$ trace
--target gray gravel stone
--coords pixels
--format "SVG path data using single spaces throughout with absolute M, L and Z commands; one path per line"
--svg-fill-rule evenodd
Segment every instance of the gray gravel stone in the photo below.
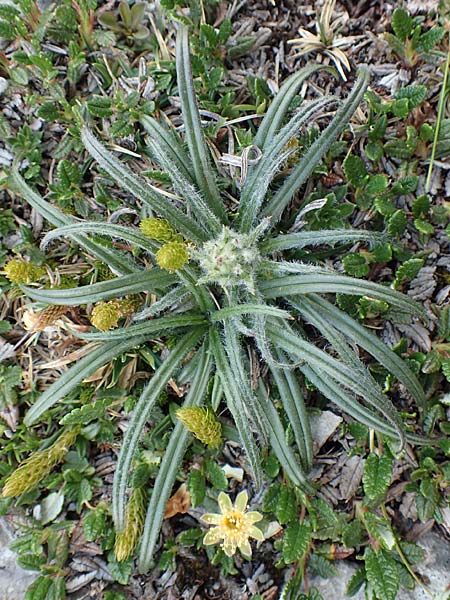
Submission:
M 16 562 L 16 554 L 8 548 L 14 537 L 14 531 L 5 518 L 0 518 L 0 600 L 23 600 L 27 589 L 37 576 L 37 572 L 26 571 L 19 567 Z
M 425 549 L 426 554 L 425 559 L 416 569 L 420 574 L 433 594 L 433 600 L 450 600 L 450 542 L 437 532 L 432 531 L 418 541 L 418 545 Z M 317 588 L 325 600 L 344 600 L 349 597 L 345 595 L 346 585 L 356 569 L 355 563 L 351 564 L 347 561 L 334 563 L 339 570 L 339 575 L 331 579 L 311 578 L 310 585 Z M 398 594 L 396 600 L 430 600 L 430 596 L 417 585 L 413 591 L 401 589 Z M 359 593 L 352 597 L 352 600 L 366 600 L 363 588 Z

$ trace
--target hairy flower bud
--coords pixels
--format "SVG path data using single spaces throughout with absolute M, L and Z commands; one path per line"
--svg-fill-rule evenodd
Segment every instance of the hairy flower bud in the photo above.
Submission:
M 18 284 L 26 284 L 34 282 L 46 274 L 45 268 L 40 266 L 34 265 L 22 259 L 12 259 L 6 263 L 4 270 L 6 277 L 12 282 Z
M 225 289 L 235 287 L 244 287 L 252 293 L 254 292 L 255 274 L 259 266 L 261 258 L 256 242 L 268 225 L 269 220 L 265 219 L 251 233 L 241 233 L 224 226 L 221 232 L 217 238 L 206 242 L 200 249 L 191 251 L 192 258 L 197 259 L 204 274 L 197 282 L 201 283 L 216 283 Z
M 182 268 L 189 260 L 189 255 L 186 244 L 182 242 L 168 242 L 161 247 L 156 254 L 156 260 L 158 265 L 163 269 L 173 272 Z
M 156 218 L 148 218 L 142 220 L 139 225 L 142 232 L 150 238 L 160 242 L 182 241 L 182 236 L 176 232 L 167 220 Z
M 145 504 L 146 496 L 144 491 L 140 488 L 136 488 L 132 490 L 126 512 L 124 529 L 116 535 L 114 550 L 117 561 L 124 561 L 132 554 L 138 543 L 142 530 L 145 518 Z
M 112 301 L 108 302 L 100 302 L 94 307 L 90 316 L 91 325 L 102 331 L 106 331 L 116 327 L 121 316 L 121 312 L 117 301 Z
M 182 407 L 176 411 L 176 416 L 190 432 L 194 434 L 202 443 L 213 448 L 217 448 L 222 443 L 222 429 L 221 424 L 217 419 L 215 414 L 210 410 L 206 408 L 196 407 Z
M 77 429 L 65 431 L 51 446 L 46 449 L 35 452 L 18 467 L 8 478 L 5 483 L 2 493 L 2 497 L 16 497 L 31 490 L 38 485 L 41 480 L 46 477 L 59 462 L 61 462 L 75 441 L 79 431 L 78 427 Z

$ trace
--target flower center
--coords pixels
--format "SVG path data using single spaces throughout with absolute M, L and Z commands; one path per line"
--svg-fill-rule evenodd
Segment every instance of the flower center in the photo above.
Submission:
M 244 520 L 240 514 L 236 513 L 232 513 L 224 517 L 224 527 L 230 530 L 231 533 L 237 533 L 243 530 L 245 525 Z
M 253 293 L 255 272 L 260 261 L 260 255 L 256 243 L 256 236 L 252 234 L 242 234 L 224 226 L 220 235 L 215 240 L 207 241 L 200 250 L 192 252 L 193 256 L 197 259 L 205 275 L 199 281 L 199 283 L 216 283 L 226 289 L 234 286 L 245 287 Z

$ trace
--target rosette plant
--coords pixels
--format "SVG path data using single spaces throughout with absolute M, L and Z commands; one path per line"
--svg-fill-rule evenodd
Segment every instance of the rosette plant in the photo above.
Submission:
M 357 347 L 368 352 L 402 383 L 420 406 L 425 396 L 417 379 L 404 362 L 375 335 L 335 306 L 333 294 L 359 295 L 382 300 L 408 315 L 421 315 L 422 309 L 407 297 L 386 286 L 346 276 L 319 264 L 286 260 L 286 252 L 311 246 L 362 240 L 370 244 L 378 242 L 380 234 L 350 229 L 285 232 L 292 199 L 347 125 L 368 86 L 369 74 L 363 69 L 346 100 L 323 96 L 303 104 L 291 115 L 290 108 L 303 83 L 320 66 L 309 65 L 287 79 L 262 120 L 252 143 L 259 160 L 248 161 L 245 181 L 229 181 L 225 193 L 218 184 L 219 174 L 202 129 L 191 71 L 187 28 L 181 26 L 177 35 L 176 60 L 178 87 L 184 125 L 182 135 L 151 117 L 142 117 L 150 157 L 170 178 L 174 191 L 160 190 L 117 158 L 84 123 L 80 135 L 88 153 L 109 176 L 151 213 L 153 226 L 167 233 L 151 240 L 143 228 L 98 222 L 80 222 L 46 202 L 13 170 L 12 187 L 57 228 L 45 235 L 43 246 L 58 237 L 68 238 L 105 263 L 117 276 L 113 279 L 74 289 L 23 289 L 34 300 L 54 305 L 83 305 L 151 292 L 158 301 L 142 306 L 128 326 L 76 335 L 99 344 L 44 392 L 24 417 L 29 427 L 91 373 L 114 358 L 167 332 L 177 340 L 147 383 L 133 411 L 119 454 L 113 489 L 112 512 L 117 532 L 123 531 L 130 475 L 141 435 L 164 387 L 189 359 L 190 387 L 183 406 L 198 406 L 207 401 L 215 410 L 223 399 L 233 419 L 256 485 L 262 484 L 261 448 L 271 446 L 289 479 L 307 493 L 314 493 L 307 476 L 313 461 L 310 426 L 301 387 L 302 376 L 351 417 L 390 438 L 420 443 L 420 438 L 405 433 L 400 415 L 358 356 Z M 140 546 L 140 570 L 145 571 L 150 568 L 165 508 L 190 436 L 180 421 L 175 425 L 152 489 Z M 293 165 L 291 140 L 333 106 L 333 114 Z M 130 254 L 98 242 L 100 236 L 126 241 L 130 247 L 141 249 L 145 266 Z M 267 383 L 254 386 L 254 356 L 268 365 Z M 308 338 L 318 333 L 327 340 L 326 348 Z M 285 422 L 291 424 L 293 444 L 286 443 Z M 206 400 L 211 378 L 214 382 L 210 398 Z

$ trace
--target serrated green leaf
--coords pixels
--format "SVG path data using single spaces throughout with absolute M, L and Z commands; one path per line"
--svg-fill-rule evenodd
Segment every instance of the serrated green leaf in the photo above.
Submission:
M 367 497 L 371 500 L 380 499 L 386 492 L 390 483 L 392 475 L 392 459 L 385 455 L 379 456 L 372 452 L 366 459 L 364 468 L 363 479 L 364 490 Z
M 373 195 L 380 194 L 385 191 L 388 185 L 388 180 L 386 176 L 382 174 L 377 174 L 370 177 L 366 187 L 366 193 Z
M 199 469 L 194 468 L 190 471 L 187 484 L 189 492 L 191 497 L 191 503 L 194 508 L 202 504 L 205 496 L 206 489 L 206 485 L 205 478 L 203 474 Z
M 353 548 L 363 543 L 365 531 L 363 526 L 361 522 L 357 520 L 353 520 L 344 527 L 342 533 L 342 541 L 344 545 L 348 548 Z
M 298 515 L 298 509 L 295 494 L 292 488 L 283 485 L 280 487 L 275 510 L 276 517 L 281 524 L 285 524 L 295 519 Z
M 406 10 L 400 8 L 396 8 L 393 13 L 391 20 L 391 24 L 396 36 L 404 43 L 408 37 L 412 33 L 413 25 L 413 21 L 411 17 Z
M 93 95 L 87 103 L 87 108 L 90 114 L 96 117 L 104 118 L 113 115 L 112 103 L 111 98 L 104 96 L 97 96 Z
M 424 33 L 420 36 L 419 41 L 417 45 L 417 50 L 424 52 L 428 52 L 434 48 L 439 42 L 443 37 L 446 31 L 441 27 L 433 26 L 430 30 Z
M 223 491 L 228 488 L 228 484 L 226 476 L 222 468 L 218 464 L 213 461 L 208 460 L 204 462 L 205 470 L 205 474 L 207 478 L 211 483 L 216 490 Z
M 393 202 L 389 198 L 385 197 L 379 197 L 374 200 L 374 205 L 377 211 L 381 213 L 384 216 L 388 216 L 392 215 L 395 211 L 395 206 Z
M 308 550 L 311 540 L 311 528 L 308 522 L 295 521 L 289 524 L 285 530 L 283 537 L 282 547 L 283 559 L 286 564 L 291 564 L 303 558 Z
M 421 84 L 413 84 L 401 88 L 396 92 L 395 97 L 397 99 L 407 99 L 409 103 L 409 107 L 412 108 L 416 107 L 422 103 L 425 99 L 427 95 L 428 91 L 426 86 Z
M 388 221 L 387 228 L 389 235 L 399 235 L 403 233 L 406 227 L 407 223 L 407 218 L 403 210 L 396 210 L 391 216 Z
M 125 137 L 133 133 L 133 127 L 130 121 L 130 115 L 125 115 L 114 121 L 111 126 L 109 132 L 112 138 L 116 138 Z
M 422 233 L 426 235 L 431 235 L 434 233 L 435 229 L 433 225 L 429 222 L 425 220 L 420 218 L 416 218 L 415 220 L 414 218 L 414 225 L 417 230 L 421 233 Z
M 381 543 L 384 548 L 391 551 L 395 544 L 395 540 L 389 523 L 384 519 L 372 513 L 366 513 L 364 519 L 365 525 L 370 535 L 376 540 Z
M 358 156 L 350 154 L 343 162 L 343 167 L 345 175 L 348 181 L 355 187 L 361 187 L 367 182 L 368 176 L 367 169 L 362 159 Z
M 370 548 L 365 552 L 365 567 L 367 579 L 373 588 L 378 600 L 395 600 L 399 586 L 399 575 L 398 566 L 395 560 L 390 557 L 382 550 L 376 552 Z
M 408 145 L 406 140 L 398 138 L 387 141 L 384 145 L 384 149 L 387 154 L 392 157 L 402 159 L 406 159 L 411 157 L 413 152 Z
M 96 510 L 92 510 L 84 517 L 83 522 L 83 532 L 85 537 L 87 541 L 92 542 L 96 540 L 103 532 L 106 524 L 106 516 L 105 512 L 101 507 Z
M 346 591 L 346 595 L 350 597 L 354 596 L 359 590 L 366 582 L 366 573 L 364 567 L 359 567 L 351 577 L 347 584 Z
M 265 494 L 262 501 L 262 508 L 263 512 L 275 512 L 275 511 L 280 493 L 281 485 L 278 483 L 273 483 L 269 488 Z
M 422 215 L 426 215 L 430 207 L 430 200 L 427 194 L 422 194 L 416 198 L 413 202 L 412 207 L 412 211 L 413 215 L 417 218 Z
M 124 561 L 119 562 L 115 560 L 115 559 L 112 555 L 108 563 L 108 568 L 111 575 L 115 581 L 123 585 L 127 584 L 133 571 L 133 558 L 128 559 Z
M 394 286 L 395 288 L 407 281 L 410 281 L 416 277 L 424 264 L 424 259 L 418 258 L 411 258 L 403 263 L 397 270 L 394 282 Z
M 345 256 L 342 260 L 345 272 L 347 275 L 355 277 L 365 277 L 369 272 L 370 268 L 366 261 L 364 255 L 352 253 Z
M 59 421 L 61 425 L 78 425 L 76 424 L 84 425 L 95 419 L 100 418 L 104 416 L 109 405 L 113 402 L 112 398 L 96 400 L 93 404 L 87 404 L 81 407 L 72 410 Z
M 28 589 L 25 595 L 24 600 L 46 600 L 47 598 L 48 592 L 52 583 L 52 579 L 50 577 L 41 575 L 34 581 Z
M 450 382 L 450 358 L 447 358 L 442 360 L 442 366 L 441 364 L 442 371 L 448 382 Z

